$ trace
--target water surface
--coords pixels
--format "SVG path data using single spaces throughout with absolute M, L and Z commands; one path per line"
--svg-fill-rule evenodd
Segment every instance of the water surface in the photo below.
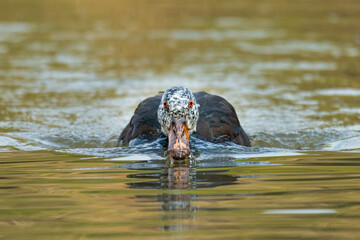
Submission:
M 360 110 L 359 56 L 360 52 L 359 5 L 356 1 L 273 1 L 240 2 L 236 1 L 120 1 L 106 0 L 99 3 L 92 1 L 47 1 L 5 0 L 0 3 L 0 239 L 23 239 L 29 236 L 35 239 L 99 239 L 112 238 L 189 239 L 193 238 L 304 239 L 357 239 L 359 222 Z M 250 137 L 253 147 L 249 148 L 230 144 L 215 144 L 192 140 L 193 158 L 187 162 L 172 163 L 165 156 L 160 142 L 134 147 L 117 147 L 117 138 L 140 101 L 174 85 L 188 87 L 194 91 L 205 91 L 223 96 L 233 104 L 243 127 Z

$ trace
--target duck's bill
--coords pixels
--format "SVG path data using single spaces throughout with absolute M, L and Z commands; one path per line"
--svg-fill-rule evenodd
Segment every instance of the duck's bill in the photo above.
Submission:
M 172 121 L 170 130 L 168 134 L 168 155 L 175 160 L 180 160 L 185 159 L 190 155 L 189 140 L 189 134 L 185 119 L 183 118 L 179 118 L 181 119 L 173 119 Z

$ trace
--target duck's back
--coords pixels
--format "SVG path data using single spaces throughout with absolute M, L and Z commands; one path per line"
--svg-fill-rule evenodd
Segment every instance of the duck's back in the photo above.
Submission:
M 194 95 L 199 106 L 199 117 L 196 130 L 195 135 L 199 139 L 211 142 L 223 142 L 230 141 L 240 145 L 251 146 L 249 138 L 241 126 L 235 111 L 232 105 L 222 97 L 204 92 L 196 92 Z M 138 138 L 150 140 L 154 140 L 160 137 L 161 133 L 161 127 L 157 119 L 157 110 L 161 100 L 162 95 L 158 95 L 146 99 L 140 103 L 130 121 L 120 135 L 119 140 L 122 144 L 128 144 L 132 140 Z
M 119 143 L 124 145 L 128 145 L 131 140 L 139 138 L 139 139 L 143 139 L 151 141 L 156 139 L 160 137 L 161 133 L 161 127 L 157 117 L 157 111 L 162 95 L 156 95 L 156 96 L 148 98 L 144 100 L 139 104 L 132 117 L 130 121 L 126 126 L 121 133 L 119 137 Z
M 231 104 L 226 100 L 220 96 L 209 94 L 205 92 L 198 92 L 194 94 L 197 102 L 200 106 L 199 111 L 199 119 L 197 125 L 196 133 L 196 137 L 200 139 L 212 142 L 223 142 L 230 141 L 240 145 L 251 146 L 250 141 L 247 135 L 241 126 L 239 121 L 235 110 Z

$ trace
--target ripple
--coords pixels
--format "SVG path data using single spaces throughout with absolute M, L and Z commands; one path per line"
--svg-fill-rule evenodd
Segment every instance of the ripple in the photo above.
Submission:
M 201 30 L 195 31 L 197 30 L 184 30 L 181 29 L 177 30 L 173 30 L 169 31 L 165 30 L 154 30 L 149 33 L 149 37 L 154 39 L 163 38 L 169 38 L 177 40 L 188 40 L 197 41 L 210 40 L 217 41 L 232 40 L 230 39 L 236 40 L 241 39 L 245 40 L 252 39 L 262 39 L 269 38 L 277 36 L 280 36 L 284 35 L 284 32 L 280 30 L 274 30 L 270 31 L 264 30 L 233 30 L 235 29 L 227 30 Z
M 0 152 L 10 152 L 16 150 L 28 151 L 32 151 L 45 150 L 45 148 L 38 146 L 34 144 L 29 143 L 20 141 L 21 140 L 16 139 L 6 136 L 1 136 L 0 134 Z
M 267 210 L 263 213 L 266 214 L 326 214 L 337 213 L 337 211 L 333 209 L 275 209 L 271 210 Z
M 320 95 L 332 96 L 336 95 L 345 96 L 360 96 L 360 89 L 344 88 L 345 89 L 335 88 L 333 89 L 326 89 L 318 90 L 316 93 Z
M 350 150 L 354 150 L 356 149 L 360 150 L 360 137 L 352 137 L 352 138 L 341 140 L 330 143 L 330 145 L 329 146 L 324 148 L 323 150 L 332 151 Z
M 7 23 L 1 22 L 0 25 L 0 42 L 4 42 L 8 41 L 15 42 L 19 42 L 23 40 L 21 36 L 21 34 L 29 32 L 33 29 L 33 25 L 29 23 L 15 22 L 11 23 Z
M 283 151 L 279 152 L 271 152 L 261 153 L 243 154 L 236 154 L 232 155 L 233 157 L 241 159 L 255 158 L 270 157 L 290 156 L 303 155 L 305 154 L 293 151 Z
M 240 42 L 236 45 L 242 50 L 258 54 L 272 54 L 270 55 L 277 54 L 297 54 L 295 53 L 302 54 L 307 52 L 309 53 L 326 54 L 326 55 L 330 54 L 338 57 L 343 55 L 353 57 L 358 56 L 359 52 L 355 47 L 344 46 L 340 47 L 329 42 L 314 42 L 295 40 L 290 40 L 286 41 L 279 41 L 265 45 L 258 45 L 248 42 Z
M 148 155 L 140 154 L 132 154 L 134 155 L 130 155 L 122 157 L 106 159 L 106 161 L 130 161 L 128 160 L 133 161 L 145 161 L 153 159 Z
M 298 62 L 284 61 L 274 61 L 272 62 L 258 62 L 252 65 L 250 69 L 250 72 L 254 72 L 255 73 L 263 71 L 273 71 L 294 70 L 307 70 L 311 71 L 326 70 L 334 70 L 337 68 L 337 64 L 333 62 L 314 62 L 302 61 Z

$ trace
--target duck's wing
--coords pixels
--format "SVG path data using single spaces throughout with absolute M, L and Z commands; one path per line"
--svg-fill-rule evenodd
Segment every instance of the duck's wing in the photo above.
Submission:
M 118 140 L 121 145 L 128 145 L 130 141 L 137 138 L 151 141 L 156 139 L 160 137 L 161 133 L 161 127 L 158 121 L 157 117 L 157 113 L 158 107 L 160 103 L 162 95 L 160 94 L 153 97 L 148 98 L 142 101 L 138 106 L 135 111 L 133 116 L 130 121 L 123 130 L 120 135 Z
M 199 113 L 199 119 L 197 125 L 196 133 L 196 137 L 200 139 L 212 142 L 222 142 L 231 141 L 237 144 L 247 146 L 251 146 L 250 140 L 245 132 L 241 126 L 234 108 L 228 101 L 221 97 L 216 95 L 209 94 L 205 92 L 196 92 L 194 95 L 198 104 L 200 104 Z

